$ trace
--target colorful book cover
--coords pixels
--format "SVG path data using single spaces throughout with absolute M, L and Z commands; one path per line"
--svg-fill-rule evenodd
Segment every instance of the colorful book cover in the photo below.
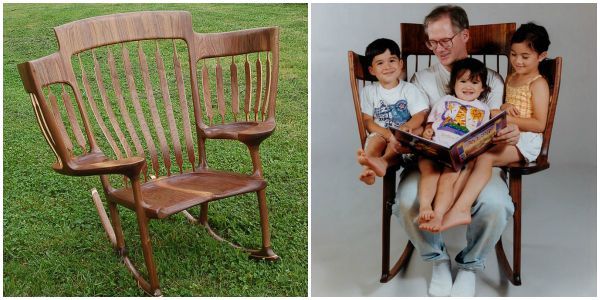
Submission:
M 448 148 L 442 145 L 413 134 L 402 131 L 398 131 L 397 138 L 402 144 L 409 147 L 419 154 L 421 154 L 438 161 L 457 171 L 461 169 L 466 163 L 488 149 L 493 145 L 492 140 L 497 133 L 506 126 L 506 113 L 504 111 L 464 136 Z

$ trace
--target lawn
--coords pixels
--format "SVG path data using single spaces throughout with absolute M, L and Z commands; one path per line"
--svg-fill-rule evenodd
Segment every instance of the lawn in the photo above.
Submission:
M 90 197 L 90 189 L 101 187 L 98 177 L 67 177 L 54 172 L 50 167 L 55 159 L 37 125 L 29 97 L 23 87 L 16 67 L 18 63 L 42 57 L 57 51 L 57 43 L 52 28 L 79 19 L 115 13 L 148 10 L 185 10 L 192 13 L 194 32 L 222 32 L 258 27 L 279 26 L 281 55 L 277 109 L 277 130 L 261 147 L 265 177 L 269 184 L 267 191 L 272 247 L 281 258 L 277 263 L 259 262 L 248 259 L 247 254 L 214 240 L 202 228 L 191 224 L 180 213 L 162 221 L 151 221 L 150 230 L 162 293 L 166 296 L 308 296 L 308 90 L 307 85 L 308 13 L 306 4 L 4 4 L 4 124 L 3 275 L 4 296 L 140 296 L 145 295 L 113 252 L 103 230 Z M 251 247 L 260 247 L 260 227 L 255 194 L 210 204 L 209 220 L 216 229 L 232 240 Z M 248 170 L 249 159 L 246 148 L 225 146 L 217 142 L 208 145 L 209 160 L 211 151 L 223 152 L 226 159 L 211 161 L 211 168 Z M 127 244 L 134 262 L 144 270 L 135 215 L 127 209 L 120 209 Z

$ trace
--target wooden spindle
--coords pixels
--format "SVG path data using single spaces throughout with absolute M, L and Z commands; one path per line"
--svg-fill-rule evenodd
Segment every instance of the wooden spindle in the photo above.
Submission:
M 217 58 L 217 63 L 215 73 L 216 71 L 216 82 L 217 96 L 217 100 L 218 110 L 221 117 L 221 124 L 225 124 L 225 106 L 224 93 L 222 67 L 220 62 L 220 58 Z
M 181 147 L 178 134 L 178 131 L 170 98 L 169 90 L 167 82 L 165 69 L 163 60 L 159 50 L 158 40 L 155 43 L 155 55 L 159 77 L 160 87 L 165 109 L 169 127 L 172 142 L 175 154 L 175 159 L 179 169 L 179 173 L 183 173 L 183 163 Z
M 260 108 L 260 103 L 262 88 L 262 63 L 260 59 L 260 53 L 257 53 L 256 68 L 257 77 L 256 80 L 256 88 L 255 103 L 253 111 L 254 113 L 254 121 L 257 121 L 258 112 Z
M 89 104 L 92 109 L 93 114 L 99 126 L 107 141 L 118 158 L 122 158 L 123 157 L 117 145 L 105 124 L 99 112 L 98 108 L 92 95 L 90 85 L 82 63 L 80 55 L 78 55 L 81 72 L 82 80 Z
M 122 44 L 122 54 L 126 78 L 131 97 L 135 112 L 147 146 L 150 153 L 150 157 L 152 162 L 152 166 L 156 176 L 158 176 L 159 170 L 158 159 L 155 145 L 151 135 L 150 136 L 149 128 L 147 124 L 140 104 L 132 68 L 129 56 L 129 52 L 126 46 Z
M 93 59 L 96 82 L 106 114 L 108 115 L 109 121 L 113 129 L 116 134 L 118 139 L 121 144 L 127 155 L 127 156 L 131 156 L 131 151 L 122 131 L 121 130 L 108 98 L 104 83 L 103 81 L 102 72 L 94 50 L 92 50 L 92 55 Z M 119 153 L 116 153 L 118 158 L 120 154 L 120 150 Z
M 235 63 L 235 59 L 234 56 L 231 57 L 232 61 L 230 67 L 231 84 L 232 104 L 232 112 L 234 117 L 234 121 L 237 121 L 237 115 L 239 112 L 239 91 L 237 73 L 237 67 Z
M 264 121 L 266 117 L 265 110 L 268 106 L 266 105 L 269 101 L 270 90 L 271 78 L 270 61 L 269 54 L 267 51 L 267 56 L 265 70 L 266 68 L 265 84 L 265 88 L 264 97 L 261 108 L 261 120 Z
M 71 150 L 73 149 L 73 146 L 65 127 L 60 113 L 58 105 L 56 96 L 51 91 L 50 87 L 48 87 L 48 100 L 49 100 L 54 117 L 55 122 L 64 138 L 64 140 L 68 149 Z
M 211 98 L 209 79 L 208 69 L 206 65 L 206 61 L 205 59 L 202 69 L 202 80 L 203 92 L 204 98 L 205 110 L 209 119 L 209 125 L 211 125 L 212 127 L 213 121 L 213 116 Z
M 110 47 L 108 49 L 108 62 L 110 75 L 113 88 L 117 99 L 117 103 L 122 117 L 125 124 L 128 132 L 133 142 L 134 146 L 136 150 L 136 155 L 143 157 L 145 156 L 144 151 L 139 138 L 136 132 L 130 117 L 128 109 L 125 103 L 122 91 L 114 57 Z M 134 154 L 126 151 L 129 157 Z
M 245 68 L 245 83 L 246 81 L 245 93 L 244 106 L 245 120 L 248 121 L 249 119 L 250 105 L 252 89 L 251 74 L 251 70 L 250 65 L 248 60 L 248 56 L 246 53 Z
M 186 146 L 188 157 L 193 169 L 195 172 L 195 159 L 192 138 L 190 123 L 189 114 L 185 92 L 185 89 L 182 72 L 180 61 L 179 61 L 176 48 L 175 41 L 173 41 L 173 45 L 174 51 L 173 57 L 174 67 L 177 84 L 179 98 L 179 102 L 181 110 L 183 121 L 184 133 L 186 142 Z
M 149 72 L 148 65 L 145 54 L 141 46 L 141 44 L 138 40 L 138 55 L 144 86 L 146 92 L 146 96 L 150 110 L 151 115 L 154 125 L 155 130 L 158 138 L 166 170 L 168 175 L 170 175 L 170 167 L 171 167 L 169 151 L 164 132 L 161 122 L 156 103 L 154 98 L 153 89 L 149 76 Z
M 71 128 L 75 136 L 77 142 L 80 148 L 82 149 L 83 153 L 87 152 L 86 146 L 86 142 L 84 138 L 83 133 L 80 127 L 78 122 L 77 117 L 73 108 L 73 104 L 71 100 L 70 96 L 66 91 L 64 84 L 61 84 L 62 88 L 62 95 L 63 103 L 65 107 L 71 126 Z

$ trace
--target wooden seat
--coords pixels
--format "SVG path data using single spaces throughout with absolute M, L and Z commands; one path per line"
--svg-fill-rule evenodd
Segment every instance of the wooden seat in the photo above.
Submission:
M 260 250 L 245 249 L 252 258 L 274 260 L 280 258 L 271 250 L 265 182 L 258 146 L 275 130 L 275 110 L 279 65 L 279 30 L 275 27 L 253 29 L 222 33 L 197 33 L 193 31 L 190 13 L 180 11 L 158 11 L 117 14 L 80 20 L 54 28 L 59 46 L 56 53 L 18 65 L 25 89 L 29 94 L 39 126 L 56 158 L 53 168 L 58 173 L 74 176 L 99 175 L 110 211 L 110 221 L 96 190 L 91 193 L 104 228 L 111 242 L 143 290 L 151 295 L 161 295 L 148 228 L 149 219 L 162 219 L 180 212 L 194 223 L 203 225 L 216 240 L 224 241 L 208 224 L 208 204 L 212 201 L 250 192 L 257 194 L 262 237 Z M 212 139 L 224 139 L 247 146 L 252 164 L 252 171 L 248 174 L 210 168 L 207 158 L 207 142 Z M 128 256 L 117 205 L 134 210 L 137 218 L 148 281 L 144 278 Z M 186 210 L 195 206 L 201 207 L 197 218 Z M 212 151 L 211 160 L 223 156 Z
M 228 172 L 204 171 L 187 173 L 180 175 L 160 178 L 141 185 L 141 192 L 144 203 L 143 207 L 147 217 L 161 219 L 203 203 L 228 197 L 264 189 L 267 185 L 265 180 L 247 175 Z M 108 197 L 112 200 L 133 210 L 135 209 L 135 201 L 132 189 L 128 187 L 108 192 Z

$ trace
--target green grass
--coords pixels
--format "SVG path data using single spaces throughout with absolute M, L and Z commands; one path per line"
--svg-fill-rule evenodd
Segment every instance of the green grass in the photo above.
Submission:
M 277 130 L 261 147 L 265 177 L 269 183 L 267 191 L 272 247 L 282 259 L 276 263 L 256 262 L 248 259 L 246 254 L 214 240 L 202 228 L 189 224 L 181 214 L 162 221 L 152 221 L 150 229 L 162 292 L 166 296 L 308 296 L 308 264 L 307 93 L 307 5 L 281 4 L 274 5 L 220 4 L 113 4 L 109 5 L 65 4 L 4 4 L 4 177 L 3 222 L 4 268 L 3 272 L 4 296 L 143 296 L 142 291 L 113 252 L 101 226 L 90 197 L 89 189 L 101 187 L 98 177 L 69 177 L 57 174 L 50 167 L 55 160 L 36 123 L 30 100 L 23 87 L 16 68 L 18 63 L 42 57 L 57 51 L 57 45 L 52 28 L 78 19 L 114 13 L 147 10 L 185 10 L 191 12 L 195 32 L 218 32 L 279 25 L 281 54 L 277 112 Z M 209 219 L 215 228 L 225 236 L 248 247 L 259 247 L 260 241 L 257 201 L 254 194 L 221 201 L 210 206 Z M 248 170 L 249 158 L 243 146 L 218 143 L 209 144 L 209 161 L 213 168 Z M 144 270 L 135 215 L 130 210 L 120 209 L 127 244 L 134 262 Z M 221 160 L 213 159 L 210 151 L 226 151 Z

